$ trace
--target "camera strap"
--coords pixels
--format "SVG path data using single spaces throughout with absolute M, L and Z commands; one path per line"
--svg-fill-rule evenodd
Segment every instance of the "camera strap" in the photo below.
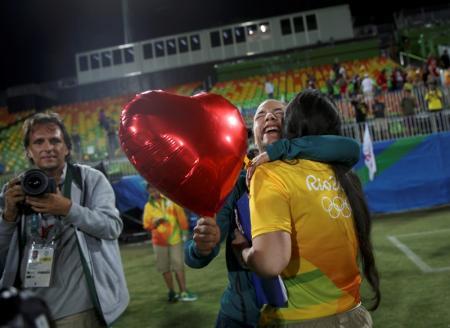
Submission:
M 75 230 L 75 236 L 77 240 L 77 244 L 79 252 L 81 262 L 88 287 L 92 303 L 93 303 L 96 314 L 100 321 L 102 321 L 106 326 L 106 321 L 103 314 L 95 285 L 93 274 L 82 250 L 80 238 Z M 70 182 L 74 181 L 76 185 L 80 188 L 81 192 L 80 199 L 80 205 L 84 207 L 86 206 L 86 187 L 82 180 L 81 171 L 80 167 L 75 165 L 69 164 L 67 172 L 68 175 L 70 171 Z M 65 191 L 67 191 L 70 199 L 70 190 L 66 190 L 66 181 L 65 179 L 64 187 Z

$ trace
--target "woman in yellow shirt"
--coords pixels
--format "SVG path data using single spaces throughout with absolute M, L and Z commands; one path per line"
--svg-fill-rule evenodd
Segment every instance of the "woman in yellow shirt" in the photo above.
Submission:
M 355 174 L 344 167 L 306 160 L 277 161 L 261 165 L 256 169 L 250 185 L 250 204 L 253 245 L 249 248 L 238 236 L 234 243 L 242 253 L 242 260 L 259 275 L 269 277 L 281 274 L 288 293 L 288 305 L 284 308 L 265 307 L 261 317 L 261 326 L 282 327 L 372 327 L 372 321 L 369 312 L 361 305 L 360 294 L 361 277 L 360 264 L 364 275 L 374 292 L 373 310 L 378 306 L 380 299 L 379 280 L 370 240 L 371 220 L 360 182 Z M 334 104 L 325 96 L 316 91 L 308 90 L 301 93 L 287 106 L 285 117 L 285 135 L 288 139 L 310 135 L 339 135 L 341 126 L 338 112 Z M 254 122 L 263 126 L 268 122 Z

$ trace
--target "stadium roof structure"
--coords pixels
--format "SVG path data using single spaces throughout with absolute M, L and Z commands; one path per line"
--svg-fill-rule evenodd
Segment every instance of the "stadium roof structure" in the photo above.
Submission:
M 261 0 L 257 1 L 225 0 L 216 1 L 202 0 L 181 1 L 169 0 L 73 0 L 62 1 L 52 0 L 28 1 L 5 0 L 0 6 L 1 36 L 5 46 L 0 54 L 0 62 L 2 66 L 0 82 L 0 90 L 17 85 L 57 80 L 66 77 L 75 76 L 74 56 L 77 52 L 120 44 L 124 43 L 124 25 L 128 26 L 127 33 L 130 42 L 146 39 L 254 19 L 279 15 L 346 3 L 350 4 L 355 25 L 392 21 L 392 12 L 405 8 L 414 8 L 436 4 L 448 4 L 443 0 L 435 0 L 423 1 L 419 6 L 416 2 L 402 3 L 391 2 L 389 9 L 362 1 L 320 0 L 295 1 L 289 0 Z

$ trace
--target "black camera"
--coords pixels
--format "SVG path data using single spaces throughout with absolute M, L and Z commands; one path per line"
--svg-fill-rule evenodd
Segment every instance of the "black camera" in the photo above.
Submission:
M 52 320 L 49 308 L 45 301 L 35 295 L 29 290 L 20 291 L 13 287 L 0 289 L 0 307 L 2 310 L 2 314 L 0 317 L 0 327 L 19 328 L 56 327 Z
M 39 169 L 30 169 L 23 173 L 20 180 L 21 187 L 26 195 L 37 197 L 37 196 L 41 196 L 46 193 L 56 193 L 56 182 L 54 178 L 47 175 L 43 170 Z

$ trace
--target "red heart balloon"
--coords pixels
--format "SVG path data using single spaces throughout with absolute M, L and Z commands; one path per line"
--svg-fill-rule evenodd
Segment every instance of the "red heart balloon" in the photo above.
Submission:
M 181 96 L 161 91 L 148 91 L 136 96 L 122 111 L 119 133 L 122 148 L 130 161 L 141 175 L 162 193 L 178 204 L 202 216 L 212 216 L 218 211 L 235 184 L 241 170 L 247 147 L 247 131 L 243 120 L 237 108 L 220 95 L 203 93 L 192 97 Z

